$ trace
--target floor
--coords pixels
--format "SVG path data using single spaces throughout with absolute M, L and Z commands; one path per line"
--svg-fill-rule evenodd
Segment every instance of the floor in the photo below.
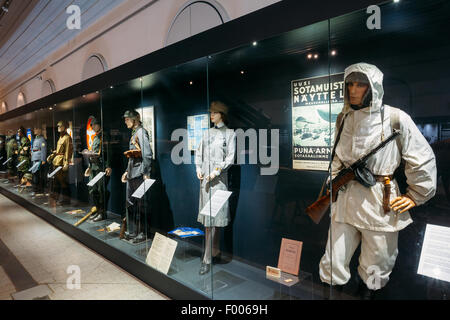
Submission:
M 169 300 L 166 296 L 158 292 L 117 266 L 28 211 L 0 194 L 0 300 L 25 299 L 68 300 Z

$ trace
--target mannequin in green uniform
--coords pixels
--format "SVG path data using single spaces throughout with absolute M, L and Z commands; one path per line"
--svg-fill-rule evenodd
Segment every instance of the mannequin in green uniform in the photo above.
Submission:
M 7 132 L 6 143 L 6 147 L 7 159 L 8 161 L 6 165 L 7 166 L 8 176 L 8 183 L 13 182 L 14 178 L 16 177 L 17 171 L 16 164 L 17 166 L 17 156 L 18 144 L 13 130 L 8 130 Z
M 27 172 L 28 172 L 30 168 L 31 158 L 31 143 L 27 136 L 26 137 L 26 132 L 24 127 L 20 127 L 18 130 L 19 142 L 19 146 L 17 151 L 18 157 L 17 163 L 18 165 L 18 174 L 19 180 L 21 185 L 26 183 L 30 177 L 29 175 L 25 176 Z
M 96 177 L 101 172 L 105 169 L 105 176 L 93 186 L 89 188 L 89 193 L 96 208 L 98 211 L 89 218 L 91 221 L 96 222 L 106 219 L 106 209 L 109 197 L 109 193 L 106 187 L 112 171 L 109 164 L 109 144 L 102 130 L 100 121 L 92 116 L 91 118 L 91 125 L 95 133 L 92 146 L 91 152 L 88 157 L 89 165 L 84 174 L 90 181 Z

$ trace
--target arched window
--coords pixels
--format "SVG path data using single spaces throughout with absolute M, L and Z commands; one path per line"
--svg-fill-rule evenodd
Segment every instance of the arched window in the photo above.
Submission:
M 17 102 L 16 106 L 18 107 L 22 106 L 26 104 L 26 99 L 25 95 L 21 92 L 20 91 L 17 97 Z
M 44 82 L 42 86 L 41 95 L 43 97 L 47 96 L 55 92 L 56 91 L 55 86 L 53 81 L 49 79 Z
M 224 8 L 215 0 L 192 0 L 185 3 L 176 16 L 172 23 L 167 36 L 165 45 L 167 46 L 196 34 L 204 31 L 229 21 L 229 18 Z
M 8 109 L 7 106 L 6 102 L 3 101 L 1 104 L 0 114 L 1 113 L 3 113 L 7 112 Z
M 106 61 L 100 54 L 96 54 L 91 56 L 90 56 L 88 60 L 84 64 L 82 76 L 82 80 L 85 80 L 92 77 L 102 73 L 107 70 L 107 66 Z

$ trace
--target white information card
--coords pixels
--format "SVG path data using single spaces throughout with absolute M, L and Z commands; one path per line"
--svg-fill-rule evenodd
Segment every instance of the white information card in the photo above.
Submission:
M 143 197 L 143 196 L 150 188 L 156 180 L 152 179 L 146 179 L 148 180 L 144 180 L 140 186 L 136 190 L 131 196 L 139 199 Z
M 232 193 L 231 191 L 217 190 L 213 195 L 210 200 L 209 200 L 201 211 L 200 214 L 213 217 L 216 217 L 217 214 L 224 205 Z
M 153 240 L 152 245 L 146 259 L 146 263 L 150 266 L 159 271 L 165 274 L 167 274 L 169 270 L 178 242 L 172 239 L 166 237 L 156 232 Z
M 16 168 L 20 168 L 27 160 L 23 160 L 23 161 L 19 163 L 16 167 Z
M 101 172 L 97 174 L 87 185 L 87 186 L 92 187 L 105 175 L 105 172 Z
M 39 162 L 35 162 L 31 168 L 28 170 L 32 173 L 35 173 L 39 168 L 41 164 L 41 162 L 37 161 Z
M 420 258 L 419 265 L 417 273 L 426 276 L 445 281 L 450 282 L 450 228 L 436 225 L 427 224 Z
M 61 170 L 63 168 L 60 166 L 58 166 L 55 170 L 48 175 L 48 178 L 52 178 L 55 174 Z

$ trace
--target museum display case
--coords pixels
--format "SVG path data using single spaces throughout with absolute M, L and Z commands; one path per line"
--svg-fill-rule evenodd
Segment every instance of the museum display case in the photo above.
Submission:
M 54 95 L 51 104 L 24 106 L 19 114 L 12 111 L 0 116 L 0 190 L 72 235 L 169 296 L 182 288 L 186 298 L 262 300 L 360 299 L 364 283 L 377 282 L 377 272 L 358 265 L 360 255 L 383 269 L 388 258 L 390 267 L 382 272 L 377 299 L 445 299 L 448 292 L 448 250 L 445 246 L 450 222 L 446 214 L 449 208 L 449 122 L 447 79 L 449 69 L 450 41 L 439 32 L 449 28 L 450 5 L 444 1 L 387 1 L 370 11 L 363 9 L 218 52 L 206 54 L 191 61 L 173 64 L 121 81 L 120 72 L 112 73 L 117 81 L 106 86 L 99 81 L 94 89 L 71 95 L 71 88 L 65 89 L 66 100 Z M 336 124 L 343 109 L 349 80 L 344 75 L 347 66 L 364 63 L 377 67 L 384 75 L 383 82 L 368 70 L 373 99 L 360 123 L 354 116 L 343 130 L 344 151 L 337 149 L 337 155 L 350 167 L 352 157 L 363 157 L 379 140 L 364 140 L 381 122 L 363 122 L 373 116 L 379 121 L 379 103 L 401 109 L 400 120 L 409 117 L 410 128 L 403 121 L 400 126 L 404 150 L 393 156 L 396 168 L 403 156 L 407 171 L 405 182 L 418 205 L 409 211 L 413 222 L 402 230 L 372 228 L 357 224 L 358 231 L 339 234 L 329 226 L 335 217 L 328 209 L 322 219 L 314 221 L 307 211 L 325 188 L 336 182 L 331 157 L 338 132 Z M 32 147 L 29 166 L 20 174 L 19 155 L 5 151 L 22 146 L 17 134 L 19 127 L 24 127 Z M 354 213 L 376 206 L 365 196 L 359 202 L 343 203 L 345 186 L 336 202 L 328 195 L 332 207 L 343 206 Z M 381 248 L 367 248 L 369 234 L 365 231 L 384 233 Z M 408 217 L 390 210 L 391 220 L 377 214 L 388 225 Z M 326 269 L 333 280 L 334 290 L 324 284 Z M 383 250 L 392 251 L 388 257 L 369 260 Z M 390 201 L 400 195 L 394 179 Z M 335 268 L 326 266 L 325 252 L 334 260 Z M 148 65 L 160 56 L 143 57 Z M 393 122 L 386 119 L 386 138 Z M 377 28 L 377 11 L 381 14 L 381 26 Z M 375 175 L 390 175 L 394 173 L 381 170 Z M 382 188 L 379 180 L 375 186 L 362 188 Z M 423 150 L 433 150 L 428 158 Z M 347 187 L 360 182 L 353 179 Z M 397 147 L 392 140 L 387 147 Z M 345 260 L 339 270 L 339 261 Z

